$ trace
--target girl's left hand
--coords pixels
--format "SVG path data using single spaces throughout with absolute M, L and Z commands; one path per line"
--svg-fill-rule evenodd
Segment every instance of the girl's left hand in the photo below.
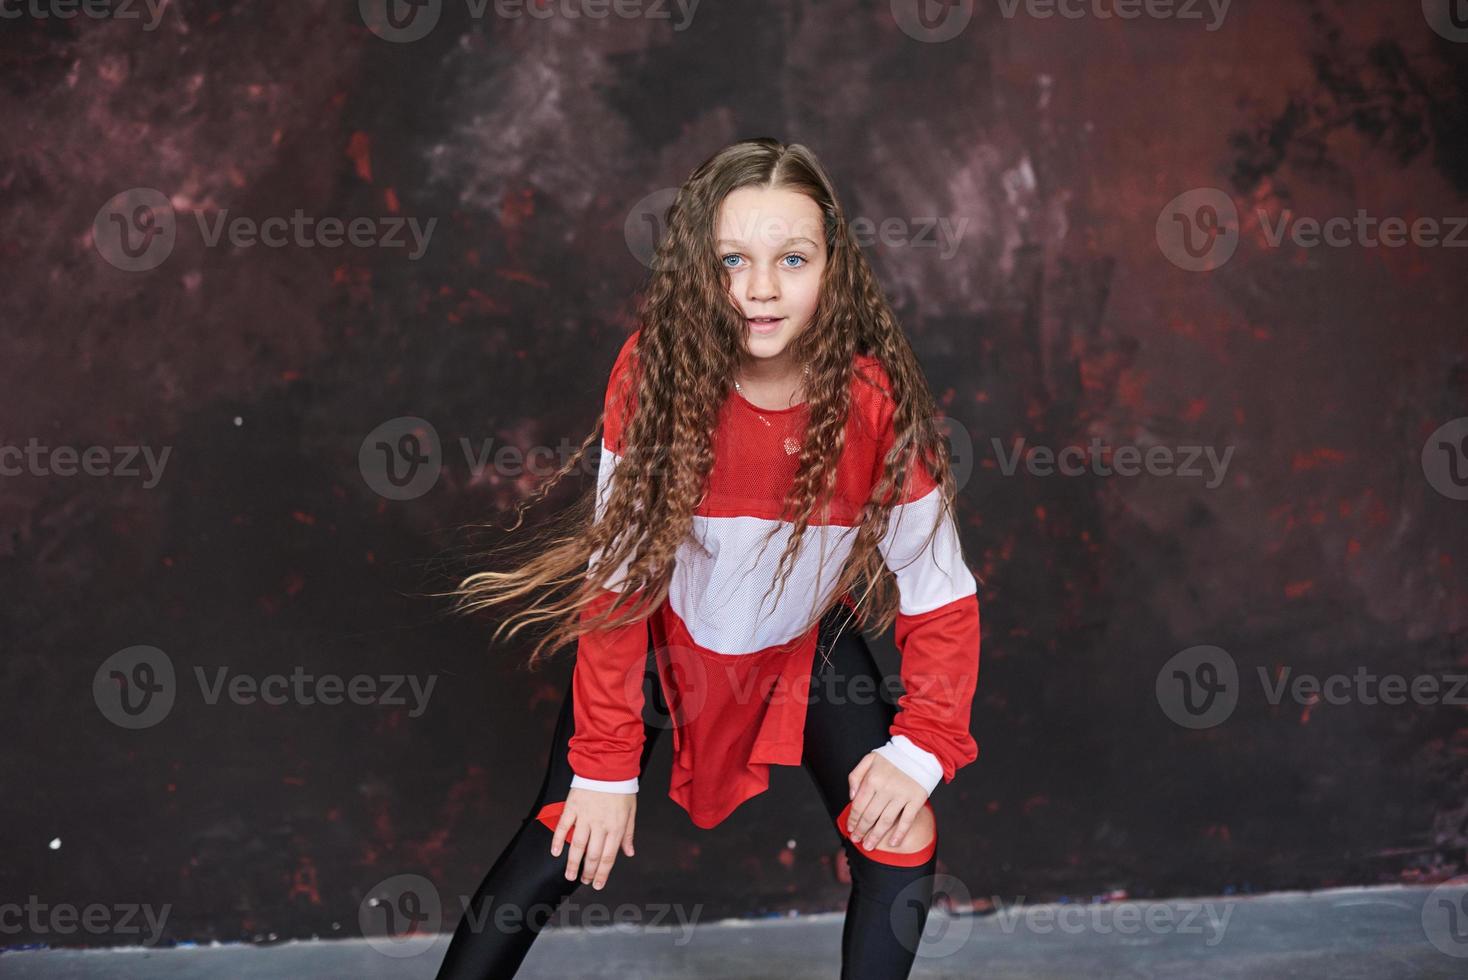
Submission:
M 852 841 L 860 845 L 864 838 L 870 840 L 868 847 L 886 849 L 899 846 L 928 797 L 922 786 L 878 753 L 870 751 L 849 775 L 848 780 L 852 800 L 847 829 Z

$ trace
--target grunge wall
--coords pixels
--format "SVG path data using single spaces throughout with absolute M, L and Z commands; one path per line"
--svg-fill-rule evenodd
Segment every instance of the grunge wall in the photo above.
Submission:
M 714 2 L 572 18 L 565 4 L 517 16 L 446 2 L 405 21 L 314 2 L 194 3 L 64 18 L 44 5 L 6 23 L 0 42 L 0 327 L 4 335 L 0 603 L 2 901 L 170 909 L 159 942 L 361 935 L 363 900 L 393 875 L 422 875 L 439 893 L 445 930 L 535 796 L 571 658 L 530 674 L 523 645 L 489 646 L 489 622 L 446 619 L 440 599 L 466 554 L 462 527 L 501 520 L 539 481 L 508 463 L 475 467 L 477 452 L 581 443 L 597 414 L 607 369 L 628 328 L 660 208 L 694 166 L 728 141 L 766 134 L 811 146 L 828 165 L 957 434 L 966 550 L 983 584 L 984 650 L 974 725 L 981 758 L 937 794 L 941 868 L 982 907 L 994 897 L 1182 896 L 1435 878 L 1465 864 L 1468 730 L 1451 680 L 1468 666 L 1468 362 L 1465 357 L 1468 33 L 1431 4 L 1235 3 L 1185 16 L 1107 17 L 1108 5 L 966 4 Z M 700 919 L 842 908 L 836 835 L 804 773 L 790 768 L 713 832 L 698 831 L 666 797 L 669 745 L 659 745 L 640 799 L 637 858 L 621 860 L 601 901 L 696 905 Z M 120 923 L 69 933 L 45 916 L 3 941 L 99 945 L 144 941 Z M 435 451 L 405 486 L 390 480 L 373 447 L 406 435 Z M 557 488 L 540 519 L 590 487 L 590 472 Z M 322 703 L 321 676 L 340 679 L 341 704 Z M 897 669 L 890 637 L 873 638 L 885 667 Z M 1394 674 L 1418 693 L 1389 704 Z

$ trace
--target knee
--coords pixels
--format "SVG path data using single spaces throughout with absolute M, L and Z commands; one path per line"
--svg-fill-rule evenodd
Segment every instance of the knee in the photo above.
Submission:
M 932 857 L 936 849 L 936 824 L 935 815 L 930 802 L 925 801 L 899 845 L 894 846 L 889 843 L 891 830 L 880 841 L 872 842 L 879 846 L 869 847 L 866 840 L 851 846 L 857 853 L 879 863 L 904 867 L 912 867 L 924 864 Z M 845 840 L 850 844 L 850 834 L 847 827 L 851 806 L 849 802 L 837 818 L 838 829 Z

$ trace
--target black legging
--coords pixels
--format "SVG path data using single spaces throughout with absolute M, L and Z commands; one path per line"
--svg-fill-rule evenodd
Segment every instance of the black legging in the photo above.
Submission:
M 569 840 L 558 858 L 549 853 L 553 832 L 536 817 L 547 803 L 565 800 L 573 773 L 566 754 L 574 728 L 571 691 L 568 687 L 556 727 L 548 768 L 538 795 L 522 825 L 487 873 L 455 931 L 436 980 L 496 980 L 513 977 L 542 928 L 561 902 L 583 884 L 565 877 Z M 818 652 L 804 730 L 803 764 L 812 777 L 834 824 L 849 803 L 848 775 L 868 752 L 886 742 L 895 708 L 882 694 L 881 675 L 860 630 L 845 625 L 846 610 L 840 605 L 821 623 L 821 645 L 830 659 Z M 901 980 L 908 978 L 932 900 L 937 848 L 924 862 L 906 868 L 869 857 L 837 830 L 851 869 L 852 887 L 842 935 L 842 980 Z M 645 743 L 640 762 L 644 775 L 653 748 L 669 717 L 651 649 L 644 679 Z M 764 972 L 778 973 L 776 964 L 768 964 Z M 848 690 L 859 679 L 862 686 Z

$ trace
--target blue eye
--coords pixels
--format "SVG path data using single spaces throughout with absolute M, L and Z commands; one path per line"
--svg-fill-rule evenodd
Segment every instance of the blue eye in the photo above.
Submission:
M 782 261 L 790 259 L 798 259 L 800 264 L 794 265 L 785 264 L 785 268 L 799 268 L 808 263 L 808 261 L 804 256 L 797 253 L 790 253 L 783 257 Z M 739 260 L 742 257 L 735 253 L 730 253 L 720 257 L 721 263 L 724 263 L 724 268 L 734 268 L 735 266 L 727 264 L 729 259 Z

